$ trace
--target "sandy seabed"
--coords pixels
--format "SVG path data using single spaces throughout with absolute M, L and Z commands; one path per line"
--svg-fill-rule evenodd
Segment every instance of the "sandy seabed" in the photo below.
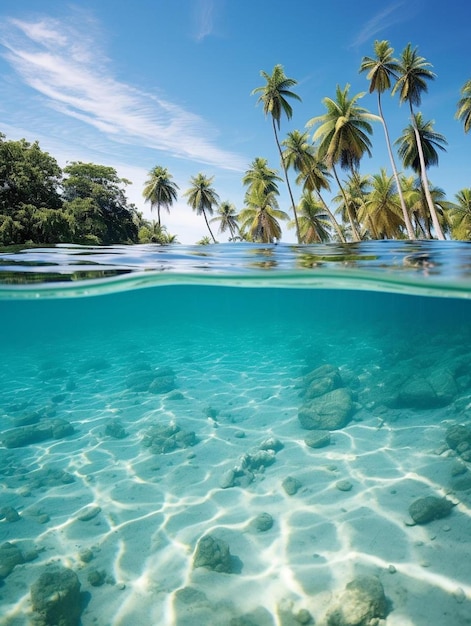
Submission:
M 245 615 L 245 624 L 295 624 L 300 610 L 309 611 L 315 624 L 326 624 L 326 613 L 351 580 L 362 573 L 379 577 L 388 600 L 387 626 L 463 626 L 471 623 L 470 492 L 450 493 L 450 478 L 456 458 L 444 445 L 446 428 L 458 419 L 451 409 L 397 411 L 360 403 L 350 425 L 331 433 L 330 445 L 317 449 L 308 447 L 297 417 L 303 362 L 281 358 L 275 363 L 272 355 L 245 344 L 228 353 L 214 344 L 206 352 L 185 344 L 167 353 L 135 342 L 128 350 L 100 349 L 100 361 L 93 360 L 97 347 L 87 344 L 49 359 L 41 355 L 11 355 L 1 369 L 3 428 L 11 427 L 20 412 L 46 410 L 74 425 L 74 435 L 13 449 L 0 448 L 1 487 L 0 507 L 11 506 L 21 515 L 17 522 L 0 521 L 0 543 L 9 542 L 37 551 L 36 559 L 16 566 L 0 586 L 1 625 L 14 626 L 28 624 L 32 614 L 29 588 L 41 572 L 57 563 L 76 571 L 84 598 L 82 625 L 116 626 L 153 625 L 228 625 Z M 253 479 L 223 489 L 224 478 L 246 453 L 258 450 L 268 438 L 281 443 L 273 463 L 253 471 Z M 227 542 L 234 560 L 234 572 L 226 573 L 193 566 L 198 539 L 209 534 Z M 157 454 L 142 443 L 150 427 L 174 422 L 197 437 L 195 445 Z M 415 499 L 430 495 L 449 496 L 456 504 L 448 517 L 412 527 L 408 508 Z M 127 376 L 162 366 L 175 370 L 176 389 L 158 394 L 126 387 Z M 253 526 L 254 517 L 267 512 L 273 519 L 273 527 L 262 531 Z M 107 434 L 106 426 L 117 419 L 127 435 L 122 439 Z M 365 357 L 363 369 L 356 372 L 362 389 L 368 386 L 371 374 Z M 300 482 L 297 492 L 290 496 L 281 484 L 289 476 Z M 98 587 L 90 582 L 92 571 L 103 577 Z M 60 482 L 61 471 L 74 478 Z M 344 365 L 338 357 L 334 364 L 341 372 Z

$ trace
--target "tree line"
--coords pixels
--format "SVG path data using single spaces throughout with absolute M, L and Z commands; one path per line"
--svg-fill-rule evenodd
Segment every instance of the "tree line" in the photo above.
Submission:
M 217 242 L 210 224 L 218 224 L 218 234 L 228 234 L 230 241 L 276 242 L 282 238 L 281 221 L 295 229 L 298 243 L 361 241 L 365 239 L 471 238 L 471 188 L 460 189 L 453 202 L 446 199 L 444 191 L 430 183 L 427 174 L 429 168 L 438 164 L 438 154 L 447 144 L 446 138 L 434 130 L 434 122 L 424 119 L 418 108 L 434 74 L 429 63 L 409 43 L 397 59 L 388 41 L 374 42 L 374 56 L 362 58 L 359 71 L 365 73 L 370 85 L 369 92 L 377 95 L 378 115 L 357 104 L 365 92 L 350 96 L 350 84 L 337 87 L 335 97 L 323 99 L 325 113 L 308 120 L 305 131 L 293 130 L 280 140 L 281 121 L 283 114 L 289 121 L 294 113 L 289 100 L 302 100 L 292 89 L 298 82 L 286 76 L 282 65 L 276 65 L 271 74 L 261 71 L 265 84 L 253 90 L 266 115 L 271 117 L 274 136 L 280 158 L 281 172 L 269 166 L 267 159 L 256 156 L 241 179 L 245 187 L 244 206 L 239 212 L 229 200 L 221 201 L 213 185 L 215 179 L 200 172 L 191 178 L 189 189 L 182 194 L 191 208 L 204 218 L 210 236 L 199 240 L 201 244 Z M 143 198 L 157 214 L 157 220 L 148 221 L 126 197 L 125 187 L 131 182 L 118 176 L 115 168 L 91 163 L 73 162 L 61 169 L 53 157 L 40 149 L 38 142 L 9 141 L 0 132 L 0 245 L 31 243 L 70 243 L 107 245 L 117 243 L 177 243 L 177 235 L 170 235 L 162 221 L 162 210 L 169 211 L 178 197 L 179 188 L 167 168 L 158 165 L 151 169 L 143 189 Z M 383 168 L 376 174 L 360 174 L 360 164 L 363 157 L 371 154 L 373 122 L 382 124 L 393 175 Z M 400 137 L 392 144 L 382 108 L 382 97 L 385 92 L 399 95 L 399 102 L 409 104 L 410 118 Z M 455 117 L 463 124 L 465 133 L 471 129 L 471 78 L 462 86 Z M 286 184 L 291 205 L 290 215 L 279 207 L 279 183 Z M 293 171 L 300 198 L 296 203 L 289 173 Z M 396 161 L 398 156 L 411 175 L 399 172 Z M 332 188 L 334 182 L 338 191 L 331 199 L 331 207 L 325 200 L 325 193 L 335 193 Z

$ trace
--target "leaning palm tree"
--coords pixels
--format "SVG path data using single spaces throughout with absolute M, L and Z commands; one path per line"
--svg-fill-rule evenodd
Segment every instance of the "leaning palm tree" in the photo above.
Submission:
M 392 91 L 393 96 L 398 90 L 401 103 L 408 102 L 410 110 L 412 127 L 414 131 L 420 165 L 420 173 L 423 187 L 435 232 L 438 238 L 442 240 L 445 238 L 431 196 L 426 173 L 426 166 L 420 137 L 416 122 L 416 118 L 413 107 L 420 105 L 423 92 L 427 92 L 427 80 L 434 80 L 435 74 L 428 68 L 432 65 L 426 61 L 424 57 L 419 56 L 417 52 L 417 48 L 412 49 L 410 42 L 403 51 L 398 62 L 399 68 L 399 77 Z
M 364 203 L 358 211 L 358 218 L 370 232 L 374 239 L 385 239 L 401 238 L 404 223 L 401 206 L 397 192 L 394 176 L 388 177 L 385 169 L 381 169 L 380 173 L 371 177 L 371 190 L 368 194 Z
M 187 202 L 190 207 L 199 215 L 203 214 L 209 232 L 214 243 L 217 242 L 211 230 L 208 219 L 207 214 L 212 215 L 214 210 L 214 206 L 219 204 L 219 196 L 211 185 L 215 177 L 207 177 L 201 173 L 199 173 L 189 180 L 192 185 L 183 195 L 188 198 Z
M 397 60 L 393 58 L 393 54 L 394 50 L 386 40 L 380 41 L 376 40 L 374 44 L 374 51 L 376 56 L 373 58 L 364 56 L 360 68 L 360 72 L 367 72 L 367 78 L 370 82 L 369 92 L 372 93 L 376 91 L 378 99 L 378 109 L 385 133 L 387 148 L 396 184 L 397 191 L 399 195 L 403 217 L 409 239 L 414 239 L 415 236 L 407 209 L 401 187 L 398 173 L 391 145 L 388 128 L 383 113 L 381 101 L 381 93 L 391 90 L 391 80 L 396 79 L 399 71 L 399 66 Z
M 450 211 L 451 224 L 452 234 L 455 239 L 464 240 L 471 240 L 471 188 L 464 188 L 455 195 L 456 201 L 453 205 Z
M 327 169 L 318 157 L 318 153 L 314 146 L 308 141 L 309 135 L 307 132 L 302 133 L 298 130 L 294 130 L 287 135 L 286 139 L 281 142 L 284 147 L 283 155 L 287 168 L 293 168 L 298 174 L 296 181 L 297 184 L 303 184 L 303 188 L 305 192 L 315 192 L 323 206 L 324 210 L 328 215 L 331 222 L 336 231 L 340 241 L 342 241 L 343 235 L 338 223 L 321 195 L 321 190 L 324 189 L 330 191 L 330 186 L 328 180 L 329 174 Z M 301 241 L 306 241 L 301 232 Z M 301 224 L 299 224 L 300 229 L 302 230 Z
M 217 216 L 211 219 L 210 222 L 219 222 L 219 226 L 218 233 L 224 233 L 229 230 L 231 241 L 235 241 L 236 235 L 239 231 L 238 226 L 238 217 L 235 206 L 231 203 L 227 201 L 223 201 L 219 206 L 217 212 Z
M 285 220 L 289 219 L 287 214 L 279 209 L 276 196 L 273 192 L 267 193 L 260 192 L 259 190 L 255 190 L 246 196 L 246 200 L 247 206 L 240 212 L 239 217 L 241 225 L 241 232 L 247 234 L 250 240 L 265 243 L 272 243 L 281 239 L 282 232 L 279 220 Z
M 316 243 L 326 242 L 330 240 L 330 229 L 329 216 L 325 211 L 322 203 L 313 196 L 312 192 L 303 192 L 303 194 L 298 205 L 298 215 L 301 239 L 303 243 L 309 244 Z M 295 223 L 291 222 L 287 225 L 290 227 Z
M 465 134 L 469 132 L 471 128 L 471 79 L 469 79 L 463 86 L 461 90 L 461 97 L 457 105 L 457 111 L 455 117 L 459 120 L 463 122 Z
M 368 135 L 372 134 L 371 121 L 381 119 L 357 105 L 357 100 L 365 95 L 361 93 L 349 98 L 348 93 L 351 85 L 347 84 L 343 90 L 337 85 L 336 99 L 324 98 L 323 102 L 327 110 L 324 115 L 315 117 L 308 121 L 307 126 L 311 127 L 320 124 L 313 136 L 314 143 L 319 140 L 319 155 L 332 170 L 337 183 L 344 196 L 344 191 L 335 168 L 338 163 L 342 169 L 349 169 L 353 174 L 358 168 L 361 159 L 366 152 L 371 157 L 371 142 Z M 354 240 L 359 241 L 360 237 L 352 216 L 349 211 L 349 218 Z M 344 198 L 346 207 L 348 199 Z
M 430 166 L 438 165 L 438 154 L 437 149 L 444 151 L 447 143 L 446 138 L 442 135 L 434 131 L 432 121 L 424 121 L 421 112 L 414 115 L 414 121 L 404 129 L 402 134 L 395 142 L 398 147 L 398 151 L 399 155 L 402 160 L 404 167 L 410 167 L 416 174 L 421 175 L 421 184 L 426 204 L 428 208 L 434 229 L 437 233 L 436 221 L 438 223 L 439 231 L 441 234 L 441 239 L 445 239 L 443 232 L 435 203 L 434 203 L 427 176 L 425 174 L 425 186 L 424 183 L 424 178 L 421 174 L 423 170 L 426 171 Z M 433 211 L 430 211 L 430 202 L 432 203 Z M 420 144 L 420 150 L 417 148 Z
M 172 176 L 165 167 L 155 166 L 149 173 L 149 177 L 145 184 L 143 195 L 146 202 L 150 202 L 151 206 L 151 211 L 156 205 L 157 209 L 157 221 L 159 226 L 161 225 L 160 210 L 162 206 L 169 212 L 170 208 L 177 197 L 177 193 L 178 185 L 171 180 Z
M 252 95 L 260 94 L 258 101 L 263 103 L 264 111 L 265 115 L 271 115 L 274 134 L 279 153 L 295 219 L 298 242 L 300 241 L 298 219 L 294 200 L 280 143 L 279 141 L 277 129 L 280 130 L 281 115 L 284 113 L 289 121 L 292 116 L 292 108 L 287 99 L 289 98 L 301 101 L 300 97 L 289 89 L 296 85 L 297 81 L 285 76 L 283 66 L 279 64 L 275 66 L 271 75 L 262 70 L 260 74 L 266 81 L 266 85 L 258 87 L 252 91 Z

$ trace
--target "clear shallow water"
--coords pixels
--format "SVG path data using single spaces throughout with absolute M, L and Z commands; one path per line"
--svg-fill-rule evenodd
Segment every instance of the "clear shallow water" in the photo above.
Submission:
M 452 626 L 470 623 L 471 571 L 468 560 L 471 489 L 466 445 L 455 451 L 445 443 L 452 426 L 469 424 L 471 401 L 471 314 L 468 244 L 383 242 L 348 246 L 259 246 L 67 248 L 25 250 L 0 254 L 2 344 L 0 414 L 0 507 L 13 507 L 21 519 L 0 521 L 0 542 L 18 546 L 24 558 L 4 578 L 0 588 L 1 624 L 27 624 L 31 616 L 30 585 L 52 564 L 62 564 L 77 573 L 83 594 L 82 624 L 228 624 L 299 624 L 307 610 L 317 624 L 326 624 L 347 583 L 360 575 L 377 576 L 385 590 L 388 626 Z M 324 366 L 322 381 L 327 384 L 326 365 L 334 372 L 332 387 L 349 395 L 352 405 L 343 425 L 331 429 L 328 445 L 314 449 L 305 442 L 316 430 L 305 430 L 297 415 L 316 399 L 307 397 L 313 371 Z M 230 573 L 195 566 L 199 539 L 208 535 L 230 546 Z M 454 505 L 448 516 L 413 526 L 409 508 L 416 499 L 446 496 Z M 273 518 L 272 528 L 258 530 L 253 521 L 264 512 Z M 283 485 L 287 478 L 298 480 L 298 491 L 290 496 Z M 161 429 L 179 427 L 181 438 Z

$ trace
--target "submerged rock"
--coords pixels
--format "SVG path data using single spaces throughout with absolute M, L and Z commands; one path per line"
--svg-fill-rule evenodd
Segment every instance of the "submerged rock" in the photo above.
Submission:
M 121 439 L 126 438 L 128 434 L 125 430 L 123 425 L 119 419 L 113 419 L 106 425 L 105 430 L 105 435 L 112 437 L 116 439 Z
M 445 498 L 439 498 L 435 496 L 427 496 L 427 497 L 416 499 L 409 507 L 409 514 L 416 524 L 425 524 L 437 519 L 443 518 L 449 515 L 454 505 L 451 501 Z
M 199 540 L 197 546 L 193 561 L 193 568 L 203 567 L 218 572 L 231 573 L 233 569 L 232 566 L 232 558 L 228 544 L 224 541 L 211 535 L 206 535 Z
M 262 512 L 253 519 L 250 524 L 253 529 L 259 532 L 265 532 L 271 529 L 273 526 L 274 521 L 272 516 L 266 512 Z
M 315 369 L 304 377 L 304 384 L 305 390 L 303 395 L 307 399 L 311 399 L 319 397 L 337 388 L 342 386 L 342 380 L 338 368 L 328 364 L 326 364 Z
M 347 425 L 354 411 L 354 405 L 351 392 L 343 387 L 332 391 L 310 401 L 301 406 L 298 413 L 298 418 L 302 427 L 309 430 L 328 430 L 328 431 L 340 429 Z
M 194 446 L 198 443 L 198 439 L 193 431 L 183 431 L 174 421 L 167 425 L 158 424 L 149 428 L 145 433 L 141 443 L 146 447 L 149 448 L 151 452 L 155 454 L 168 453 L 176 450 Z
M 359 576 L 347 584 L 345 590 L 341 595 L 334 607 L 328 611 L 327 618 L 327 622 L 328 626 L 370 626 L 379 622 L 373 620 L 386 618 L 387 612 L 387 603 L 383 586 L 377 577 L 371 576 Z
M 471 428 L 467 426 L 460 424 L 454 424 L 448 428 L 446 432 L 445 439 L 447 444 L 451 449 L 455 450 L 464 444 L 471 445 Z
M 13 570 L 15 566 L 24 563 L 25 559 L 23 554 L 19 547 L 11 543 L 7 542 L 0 545 L 0 580 L 6 578 Z
M 300 481 L 294 477 L 289 476 L 282 481 L 282 486 L 287 495 L 291 496 L 296 494 L 302 485 Z
M 147 371 L 142 371 L 131 374 L 126 380 L 126 384 L 127 388 L 134 392 L 143 392 L 147 391 L 156 394 L 168 393 L 176 388 L 176 378 L 175 373 L 171 367 L 160 367 L 155 370 Z
M 6 448 L 14 448 L 23 447 L 31 444 L 38 443 L 50 439 L 61 439 L 74 433 L 74 427 L 68 422 L 61 419 L 51 419 L 40 423 L 14 428 L 6 431 L 1 434 L 1 441 Z
M 314 449 L 318 449 L 330 445 L 331 441 L 331 435 L 329 431 L 321 430 L 313 431 L 313 432 L 306 436 L 304 440 L 307 446 Z
M 30 589 L 32 607 L 35 614 L 33 623 L 38 626 L 78 626 L 80 622 L 81 605 L 80 582 L 75 572 L 67 568 L 60 567 L 43 572 Z

